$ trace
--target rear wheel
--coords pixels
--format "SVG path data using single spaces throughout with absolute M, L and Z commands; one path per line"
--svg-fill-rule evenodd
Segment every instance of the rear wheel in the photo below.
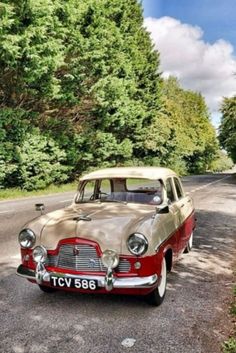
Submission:
M 167 271 L 166 260 L 164 257 L 162 261 L 161 277 L 160 281 L 157 287 L 147 296 L 147 300 L 149 304 L 156 306 L 158 306 L 163 302 L 165 295 L 166 291 L 167 275 Z
M 184 251 L 184 253 L 189 253 L 191 251 L 193 244 L 193 231 L 190 236 L 189 240 L 186 247 Z
M 41 290 L 46 293 L 52 293 L 56 291 L 57 289 L 54 288 L 41 285 L 39 285 L 40 290 Z

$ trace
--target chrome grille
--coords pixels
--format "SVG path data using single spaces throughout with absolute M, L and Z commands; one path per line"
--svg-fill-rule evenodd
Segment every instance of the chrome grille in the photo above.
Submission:
M 91 271 L 95 272 L 106 271 L 106 269 L 103 265 L 100 258 L 97 254 L 95 247 L 90 245 L 80 244 L 73 245 L 69 244 L 64 244 L 60 247 L 58 255 L 52 255 L 48 254 L 48 257 L 46 262 L 46 266 L 59 267 L 57 268 L 69 269 L 79 271 Z M 122 259 L 119 263 L 118 267 L 116 268 L 116 272 L 126 273 L 130 271 L 130 264 L 128 260 Z
M 121 259 L 118 266 L 116 270 L 118 272 L 125 273 L 130 271 L 131 265 L 130 267 L 130 262 L 128 260 L 122 259 Z

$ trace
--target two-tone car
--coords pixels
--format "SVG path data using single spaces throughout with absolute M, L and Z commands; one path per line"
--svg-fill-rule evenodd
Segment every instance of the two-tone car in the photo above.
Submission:
M 45 292 L 52 292 L 56 290 L 62 290 L 95 293 L 106 293 L 140 295 L 146 296 L 147 300 L 154 305 L 159 305 L 163 301 L 166 291 L 167 272 L 171 270 L 173 265 L 183 252 L 189 252 L 192 246 L 195 223 L 194 207 L 191 197 L 184 192 L 181 181 L 175 172 L 167 168 L 147 167 L 122 167 L 104 169 L 92 172 L 80 178 L 78 190 L 72 203 L 69 207 L 46 214 L 42 214 L 25 225 L 19 234 L 19 240 L 22 262 L 17 270 L 17 274 L 36 284 Z M 43 212 L 44 205 L 39 204 L 35 207 Z

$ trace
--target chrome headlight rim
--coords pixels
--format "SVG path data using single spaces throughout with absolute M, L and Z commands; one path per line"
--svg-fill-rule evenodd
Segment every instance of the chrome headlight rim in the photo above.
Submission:
M 36 236 L 34 232 L 30 229 L 29 228 L 25 228 L 19 233 L 18 237 L 18 241 L 21 247 L 27 249 L 33 248 L 33 247 L 35 244 L 36 240 Z
M 39 263 L 39 262 L 41 263 L 45 263 L 47 258 L 47 251 L 45 247 L 41 245 L 36 246 L 33 250 L 33 251 L 32 255 L 34 262 Z
M 101 257 L 101 260 L 104 267 L 112 269 L 118 266 L 119 262 L 119 257 L 116 251 L 109 249 L 108 249 L 104 251 Z
M 132 234 L 131 234 L 127 240 L 127 245 L 128 249 L 133 255 L 138 256 L 144 255 L 147 252 L 148 248 L 148 241 L 146 237 L 141 233 L 136 232 Z M 133 246 L 135 245 L 131 243 L 134 242 L 134 236 L 136 239 L 136 243 L 138 242 L 140 243 L 140 247 L 135 249 Z

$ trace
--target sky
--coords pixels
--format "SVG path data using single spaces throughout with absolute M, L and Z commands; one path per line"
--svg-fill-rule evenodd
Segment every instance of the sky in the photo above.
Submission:
M 160 52 L 161 68 L 164 77 L 171 75 L 177 76 L 181 84 L 185 88 L 200 92 L 205 98 L 211 114 L 213 124 L 217 127 L 220 121 L 220 115 L 219 111 L 222 97 L 229 97 L 236 94 L 236 0 L 142 0 L 144 11 L 144 25 L 150 33 L 156 49 Z

